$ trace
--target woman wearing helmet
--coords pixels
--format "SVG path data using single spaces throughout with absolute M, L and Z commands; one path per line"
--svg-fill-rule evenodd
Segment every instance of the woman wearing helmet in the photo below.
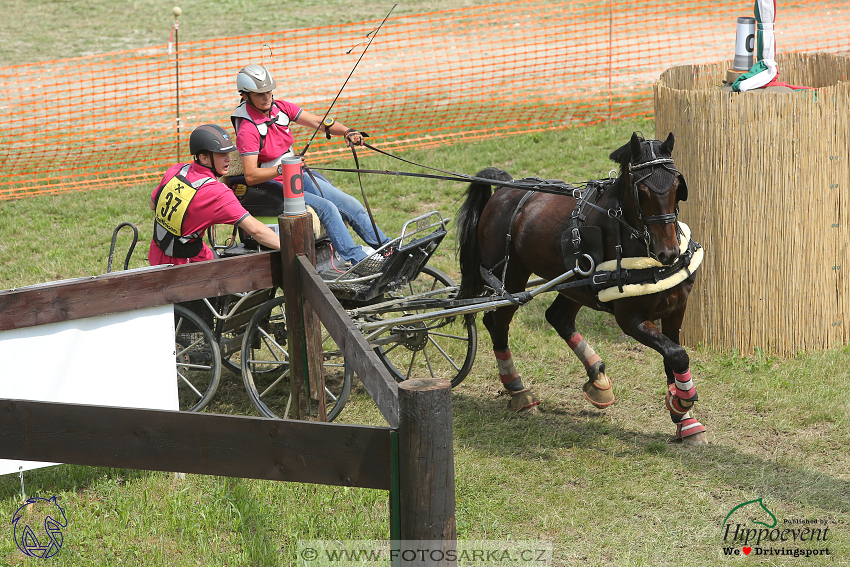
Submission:
M 214 253 L 202 240 L 204 231 L 213 224 L 225 224 L 238 225 L 259 242 L 270 248 L 280 249 L 279 237 L 264 224 L 253 217 L 241 206 L 231 189 L 215 178 L 227 173 L 231 160 L 230 153 L 235 147 L 227 133 L 219 125 L 207 124 L 197 127 L 191 134 L 189 143 L 194 162 L 190 164 L 178 163 L 169 168 L 151 195 L 150 208 L 155 211 L 154 234 L 150 245 L 148 258 L 151 265 L 170 264 L 182 264 L 209 260 L 215 257 Z
M 293 155 L 292 146 L 294 139 L 289 127 L 292 122 L 315 129 L 322 124 L 328 137 L 335 135 L 343 137 L 348 145 L 362 145 L 362 134 L 330 118 L 322 122 L 322 118 L 304 110 L 292 102 L 274 99 L 272 92 L 276 87 L 276 82 L 266 68 L 260 65 L 252 64 L 241 69 L 237 75 L 237 88 L 243 100 L 233 112 L 231 117 L 236 133 L 236 145 L 241 155 L 246 183 L 252 186 L 274 180 L 282 183 L 280 164 L 282 157 Z M 306 203 L 316 211 L 336 250 L 346 261 L 357 263 L 367 257 L 366 251 L 355 244 L 343 221 L 343 218 L 369 246 L 377 248 L 389 240 L 378 227 L 377 236 L 367 212 L 358 200 L 337 188 L 321 174 L 313 172 L 317 186 L 308 174 L 303 177 Z

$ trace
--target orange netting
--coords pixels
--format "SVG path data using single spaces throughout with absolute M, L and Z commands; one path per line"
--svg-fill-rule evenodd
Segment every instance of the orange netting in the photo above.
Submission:
M 652 84 L 663 70 L 677 64 L 695 64 L 729 60 L 734 56 L 736 17 L 753 15 L 752 1 L 611 0 L 559 2 L 528 0 L 388 19 L 331 112 L 346 124 L 370 132 L 378 145 L 389 150 L 459 142 L 498 135 L 564 127 L 652 113 Z M 247 63 L 264 63 L 278 80 L 277 95 L 320 115 L 329 107 L 380 20 L 367 22 L 179 44 L 179 53 L 169 53 L 167 46 L 0 68 L 0 155 L 6 171 L 0 180 L 0 199 L 71 190 L 92 189 L 151 180 L 177 160 L 187 161 L 188 134 L 197 124 L 215 122 L 230 129 L 229 113 L 238 102 L 234 75 Z M 850 1 L 799 0 L 780 3 L 776 25 L 777 51 L 850 51 L 850 36 L 833 31 L 850 28 Z M 311 146 L 312 159 L 345 151 L 339 138 L 329 142 L 320 133 Z M 296 150 L 302 149 L 311 133 L 299 127 Z

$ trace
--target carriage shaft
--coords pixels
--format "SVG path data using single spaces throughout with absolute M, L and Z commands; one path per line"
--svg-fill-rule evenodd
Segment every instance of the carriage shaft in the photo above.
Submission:
M 434 319 L 456 315 L 464 315 L 493 310 L 515 304 L 508 299 L 494 300 L 487 298 L 480 298 L 480 303 L 472 305 L 421 313 L 416 313 L 396 318 L 358 323 L 358 327 L 364 332 L 376 329 L 389 327 L 394 325 L 428 321 Z M 575 270 L 571 270 L 527 293 L 533 298 L 540 294 L 548 291 L 555 286 L 574 275 Z

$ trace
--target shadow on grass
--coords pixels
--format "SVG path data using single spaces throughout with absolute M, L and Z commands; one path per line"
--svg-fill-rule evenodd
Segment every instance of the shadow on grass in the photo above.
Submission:
M 486 400 L 456 391 L 453 396 L 453 411 L 455 431 L 455 446 L 468 448 L 495 458 L 512 458 L 525 461 L 551 461 L 558 459 L 557 450 L 574 450 L 598 452 L 601 458 L 624 459 L 635 462 L 648 457 L 666 459 L 673 470 L 697 471 L 710 476 L 710 483 L 724 489 L 737 487 L 745 491 L 755 491 L 806 508 L 817 507 L 837 513 L 850 513 L 850 481 L 832 476 L 811 466 L 789 466 L 774 458 L 757 456 L 727 444 L 711 444 L 707 447 L 696 448 L 670 442 L 670 435 L 662 433 L 648 433 L 627 428 L 609 419 L 605 412 L 590 408 L 576 409 L 547 406 L 545 413 L 534 415 L 518 414 L 507 409 L 504 398 Z

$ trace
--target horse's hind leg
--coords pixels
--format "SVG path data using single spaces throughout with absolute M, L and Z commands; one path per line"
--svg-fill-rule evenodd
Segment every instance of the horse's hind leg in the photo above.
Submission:
M 511 396 L 509 407 L 517 411 L 533 408 L 541 403 L 523 383 L 521 378 L 514 365 L 508 343 L 509 326 L 518 307 L 513 305 L 499 308 L 492 312 L 487 312 L 483 318 L 483 322 L 490 335 L 502 385 Z
M 546 312 L 546 319 L 573 350 L 575 354 L 584 365 L 588 378 L 583 387 L 585 397 L 595 406 L 600 409 L 610 406 L 615 400 L 612 387 L 612 383 L 605 373 L 605 364 L 593 349 L 575 328 L 575 318 L 582 305 L 559 294 Z

